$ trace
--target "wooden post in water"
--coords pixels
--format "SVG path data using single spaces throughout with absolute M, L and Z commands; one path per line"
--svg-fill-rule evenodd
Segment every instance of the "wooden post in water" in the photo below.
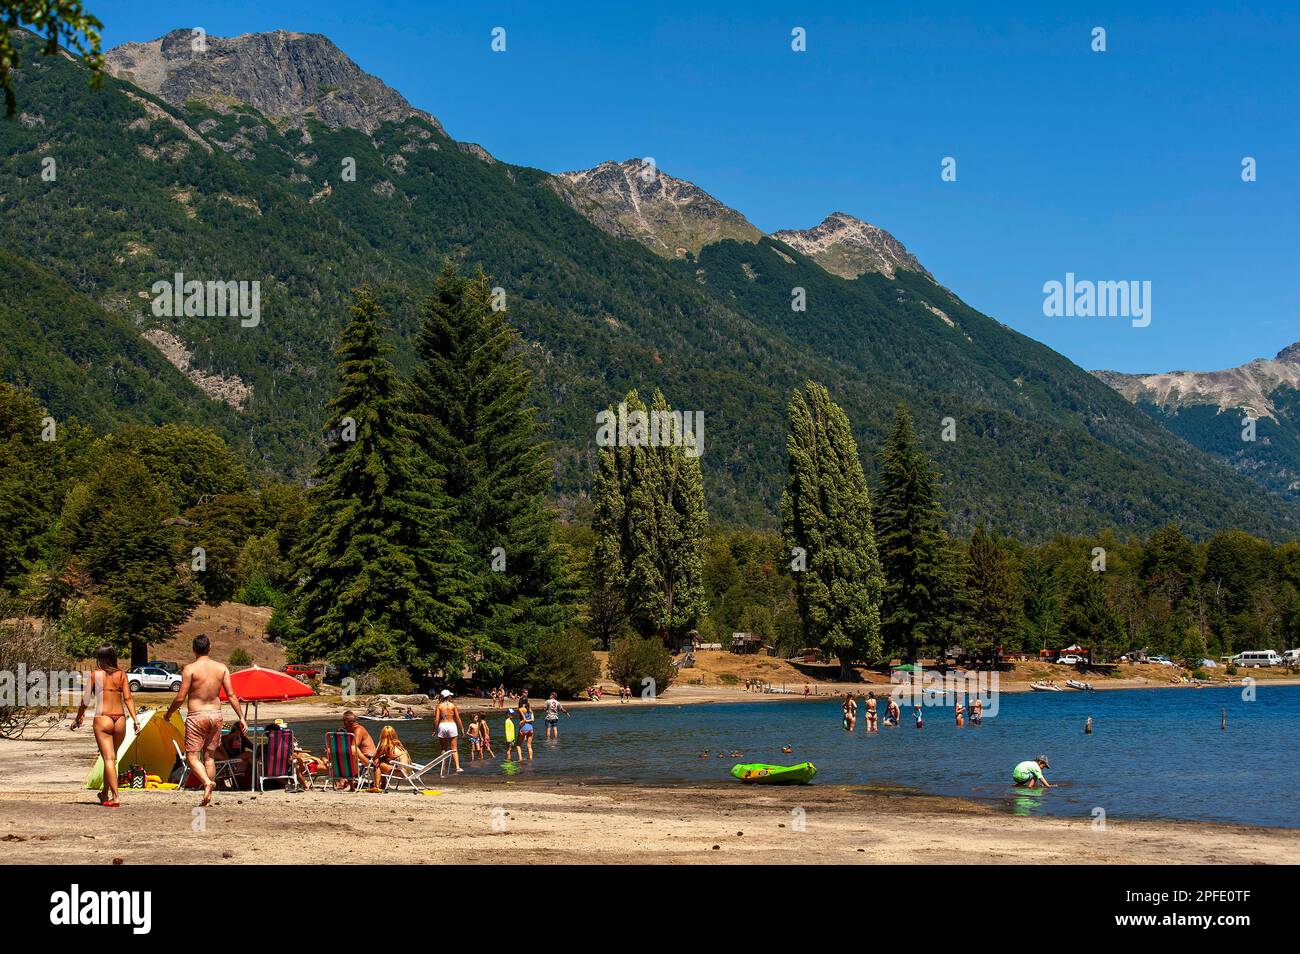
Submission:
M 1226 731 L 1226 706 L 1221 708 L 1221 731 Z

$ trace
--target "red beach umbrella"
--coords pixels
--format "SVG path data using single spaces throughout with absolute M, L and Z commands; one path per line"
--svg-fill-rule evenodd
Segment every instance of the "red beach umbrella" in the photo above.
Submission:
M 279 701 L 315 695 L 314 691 L 296 678 L 275 670 L 254 666 L 231 674 L 231 685 L 236 695 L 245 705 L 245 717 L 247 704 L 251 702 L 255 707 L 254 726 L 260 723 L 259 705 L 261 701 Z M 259 764 L 264 764 L 264 746 L 257 744 L 256 748 Z M 223 689 L 221 697 L 224 702 L 228 697 Z M 250 791 L 253 787 L 254 779 L 250 779 Z
M 314 691 L 298 679 L 278 671 L 254 666 L 231 674 L 231 681 L 235 694 L 244 702 L 280 701 L 314 695 Z M 222 700 L 227 698 L 223 689 L 221 696 Z

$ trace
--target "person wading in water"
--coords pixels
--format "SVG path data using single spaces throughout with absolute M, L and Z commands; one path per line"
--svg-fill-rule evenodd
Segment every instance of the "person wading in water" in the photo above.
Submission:
M 452 759 L 456 772 L 464 772 L 459 763 L 458 735 L 465 730 L 457 707 L 453 701 L 453 695 L 449 690 L 443 689 L 440 695 L 440 700 L 435 711 L 436 736 L 439 740 L 441 751 L 445 754 L 449 749 L 452 754 Z

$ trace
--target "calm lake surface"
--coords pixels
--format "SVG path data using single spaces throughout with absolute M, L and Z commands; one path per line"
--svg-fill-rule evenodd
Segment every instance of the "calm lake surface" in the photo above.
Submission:
M 559 741 L 545 741 L 539 703 L 533 763 L 503 767 L 503 713 L 490 715 L 497 761 L 469 763 L 467 745 L 462 745 L 462 765 L 470 774 L 649 785 L 696 783 L 737 784 L 728 773 L 735 762 L 814 763 L 818 770 L 815 784 L 885 787 L 989 801 L 1013 813 L 1089 817 L 1100 807 L 1109 818 L 1164 818 L 1300 827 L 1300 686 L 1258 687 L 1255 702 L 1243 701 L 1241 687 L 1001 694 L 998 713 L 979 726 L 955 727 L 951 707 L 924 707 L 924 729 L 916 730 L 910 707 L 903 708 L 903 725 L 866 736 L 861 726 L 851 735 L 842 730 L 839 702 L 828 696 L 808 701 L 673 705 L 669 692 L 657 706 L 618 706 L 581 710 L 561 721 Z M 1044 753 L 1053 766 L 1044 774 L 1057 788 L 1035 795 L 1016 794 L 1008 781 L 1014 764 Z M 437 752 L 430 719 L 392 723 L 416 759 L 421 761 Z M 306 719 L 292 724 L 303 746 L 322 753 L 324 734 L 338 723 Z M 1220 731 L 1220 709 L 1227 709 L 1227 731 Z M 377 740 L 381 722 L 364 723 Z M 1094 733 L 1085 736 L 1082 725 L 1091 715 Z M 786 743 L 794 747 L 791 756 L 780 753 Z

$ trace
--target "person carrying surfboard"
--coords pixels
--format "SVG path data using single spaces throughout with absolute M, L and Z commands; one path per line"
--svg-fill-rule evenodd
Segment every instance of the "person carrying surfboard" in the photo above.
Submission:
M 1045 789 L 1051 787 L 1043 774 L 1042 769 L 1051 767 L 1045 756 L 1040 755 L 1034 760 L 1027 760 L 1020 763 L 1013 769 L 1012 777 L 1014 786 L 1033 788 L 1041 787 Z

